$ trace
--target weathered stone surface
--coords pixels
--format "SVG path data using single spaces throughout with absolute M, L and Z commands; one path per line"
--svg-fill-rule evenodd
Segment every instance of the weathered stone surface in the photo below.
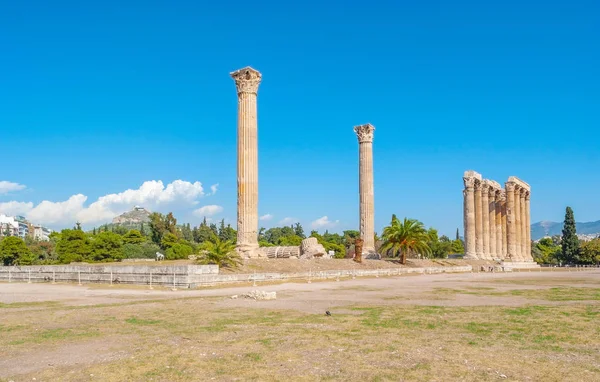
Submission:
M 238 156 L 237 169 L 238 200 L 237 213 L 237 252 L 244 258 L 260 257 L 262 253 L 259 249 L 258 240 L 258 155 L 257 132 L 257 91 L 262 78 L 261 73 L 249 67 L 230 73 L 236 84 L 238 99 L 238 119 L 237 152 Z
M 359 144 L 359 202 L 360 236 L 364 241 L 361 254 L 369 258 L 376 254 L 375 248 L 374 231 L 374 193 L 373 158 L 372 145 L 375 129 L 373 125 L 368 124 L 355 126 L 354 130 L 357 136 Z
M 244 298 L 247 298 L 257 300 L 273 300 L 277 299 L 276 292 L 269 292 L 255 290 L 243 295 Z
M 518 262 L 529 262 L 533 261 L 531 254 L 530 209 L 530 185 L 518 178 L 511 175 L 505 185 L 505 189 L 501 188 L 500 184 L 492 180 L 485 179 L 477 172 L 470 170 L 464 173 L 463 179 L 465 187 L 463 191 L 464 203 L 465 258 L 476 258 L 489 260 L 496 259 Z
M 324 257 L 327 253 L 323 245 L 319 244 L 317 239 L 313 237 L 310 237 L 303 240 L 301 244 L 300 251 L 300 258 L 309 259 L 315 257 Z
M 300 255 L 300 247 L 296 246 L 276 246 L 274 247 L 261 247 L 260 250 L 262 257 L 271 258 L 298 258 Z

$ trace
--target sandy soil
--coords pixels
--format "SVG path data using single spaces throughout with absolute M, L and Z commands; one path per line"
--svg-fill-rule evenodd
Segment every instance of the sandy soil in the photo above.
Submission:
M 52 380 L 60 374 L 62 380 L 103 380 L 103 375 L 112 380 L 126 378 L 109 365 L 125 365 L 148 369 L 143 378 L 157 380 L 190 380 L 183 374 L 173 375 L 169 368 L 191 352 L 197 357 L 211 357 L 210 369 L 219 367 L 219 357 L 227 357 L 236 352 L 255 347 L 244 342 L 253 337 L 246 327 L 233 325 L 233 329 L 207 333 L 195 332 L 193 328 L 204 324 L 205 320 L 218 318 L 224 322 L 248 315 L 258 312 L 268 317 L 275 312 L 296 311 L 299 319 L 323 316 L 325 311 L 330 311 L 333 317 L 364 314 L 352 308 L 358 306 L 394 307 L 398 306 L 455 307 L 523 307 L 538 304 L 549 306 L 574 305 L 578 301 L 556 301 L 536 299 L 535 294 L 523 296 L 523 292 L 547 291 L 552 287 L 562 286 L 570 288 L 597 290 L 600 286 L 600 269 L 578 272 L 539 272 L 446 274 L 403 276 L 306 283 L 297 283 L 190 290 L 147 289 L 139 287 L 111 287 L 10 283 L 0 283 L 0 334 L 4 333 L 5 347 L 0 346 L 0 381 L 9 377 L 13 380 Z M 300 380 L 318 380 L 322 375 L 337 380 L 327 363 L 320 372 L 309 366 L 319 364 L 323 356 L 320 350 L 290 353 L 284 357 L 299 357 L 290 370 L 297 375 L 304 373 L 308 378 L 294 378 Z M 284 329 L 297 336 L 295 346 L 309 340 L 306 334 L 298 334 L 295 326 L 317 333 L 335 333 L 337 327 L 330 327 L 314 318 L 314 324 L 290 321 Z M 405 356 L 406 367 L 413 367 L 416 362 L 438 362 L 435 355 L 419 354 L 421 341 L 433 341 L 424 337 L 403 344 L 413 349 Z M 232 299 L 252 290 L 277 291 L 277 301 L 256 301 L 242 298 Z M 492 371 L 477 371 L 484 374 L 473 374 L 464 380 L 494 380 Z M 597 359 L 584 353 L 576 355 L 577 362 L 597 363 Z M 360 346 L 376 346 L 377 338 L 371 336 L 361 340 Z M 154 318 L 161 318 L 155 322 L 174 322 L 165 327 L 159 326 L 151 331 Z M 339 375 L 352 379 L 360 374 L 348 374 L 348 369 L 340 369 Z M 154 368 L 158 361 L 169 374 L 164 376 Z M 557 353 L 555 362 L 569 362 L 563 353 Z M 472 312 L 465 311 L 463 319 L 476 322 Z M 465 350 L 473 363 L 480 353 Z M 185 324 L 176 321 L 183 311 L 187 316 Z M 26 327 L 30 334 L 24 338 L 16 335 Z M 152 344 L 167 354 L 152 354 Z M 205 344 L 207 334 L 213 336 L 212 345 Z M 258 325 L 251 330 L 267 330 L 268 326 Z M 261 358 L 257 350 L 245 356 Z M 285 375 L 286 365 L 277 365 L 278 370 Z M 546 380 L 570 380 L 557 375 Z M 581 380 L 586 374 L 582 372 L 571 380 Z M 226 372 L 217 380 L 231 380 Z M 150 357 L 151 361 L 135 360 L 140 356 Z M 385 364 L 381 364 L 373 370 L 364 372 L 375 373 Z M 367 362 L 378 362 L 382 357 L 378 356 Z M 447 380 L 452 380 L 459 375 L 446 375 Z M 188 365 L 189 370 L 203 370 L 204 366 L 195 369 Z M 390 342 L 391 338 L 381 338 L 381 342 Z M 360 353 L 362 357 L 370 357 L 369 353 Z M 397 369 L 398 363 L 387 365 Z M 513 373 L 520 368 L 512 365 Z M 529 350 L 521 350 L 530 357 Z M 443 347 L 453 346 L 449 341 Z M 285 346 L 277 351 L 284 352 Z

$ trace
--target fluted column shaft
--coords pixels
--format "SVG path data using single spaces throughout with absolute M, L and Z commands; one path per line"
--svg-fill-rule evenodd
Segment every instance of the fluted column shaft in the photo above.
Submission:
M 360 221 L 360 234 L 363 241 L 363 247 L 362 254 L 370 255 L 375 253 L 374 228 L 374 190 L 373 167 L 373 153 L 372 148 L 373 136 L 375 128 L 369 124 L 354 127 L 359 141 L 359 189 L 360 205 L 359 209 Z
M 515 190 L 514 213 L 516 225 L 516 237 L 515 241 L 516 245 L 516 261 L 522 261 L 523 245 L 522 237 L 523 227 L 522 217 L 521 210 L 521 193 L 522 189 L 518 186 Z
M 502 254 L 501 258 L 503 259 L 507 258 L 508 254 L 508 250 L 507 237 L 508 233 L 507 224 L 507 197 L 506 192 L 501 203 L 501 219 L 502 241 Z
M 525 198 L 526 190 L 521 188 L 520 197 L 520 203 L 521 227 L 520 225 L 521 231 L 521 257 L 522 261 L 526 261 L 528 256 L 527 255 L 527 226 L 526 209 Z
M 526 194 L 525 199 L 526 222 L 527 229 L 526 232 L 526 256 L 527 254 L 526 260 L 530 261 L 534 261 L 533 260 L 531 249 L 531 233 L 530 210 L 530 194 L 529 190 Z
M 231 73 L 231 77 L 235 80 L 238 94 L 238 119 L 237 142 L 238 157 L 237 166 L 238 203 L 237 214 L 237 250 L 245 257 L 258 257 L 258 153 L 257 130 L 257 92 L 261 79 L 261 74 L 250 67 Z
M 494 209 L 495 215 L 494 219 L 496 240 L 496 258 L 502 258 L 502 206 L 501 195 L 500 191 L 496 191 L 495 198 L 495 204 Z
M 496 217 L 495 207 L 496 203 L 495 199 L 496 193 L 495 189 L 490 189 L 489 194 L 489 206 L 488 204 L 489 211 L 489 254 L 492 259 L 497 258 L 496 249 L 496 227 L 495 223 Z
M 482 186 L 481 197 L 482 221 L 483 228 L 482 232 L 483 250 L 483 258 L 490 259 L 490 236 L 489 213 L 489 186 L 484 182 Z
M 481 259 L 485 258 L 483 247 L 483 228 L 482 195 L 482 183 L 476 180 L 474 189 L 475 199 L 475 232 L 476 252 L 476 256 Z
M 477 259 L 476 251 L 475 236 L 476 238 L 475 227 L 475 198 L 474 191 L 475 179 L 466 177 L 463 177 L 465 188 L 463 192 L 464 200 L 464 228 L 465 250 L 465 258 L 470 259 Z
M 515 185 L 511 183 L 506 183 L 506 189 L 507 205 L 506 209 L 507 227 L 507 258 L 512 261 L 517 261 L 517 227 L 515 219 Z

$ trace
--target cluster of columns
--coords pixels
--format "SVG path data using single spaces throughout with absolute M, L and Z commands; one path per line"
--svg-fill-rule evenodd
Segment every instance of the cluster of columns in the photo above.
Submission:
M 472 259 L 495 260 L 502 260 L 516 262 L 534 262 L 531 254 L 530 219 L 530 185 L 514 176 L 509 177 L 504 189 L 495 181 L 483 179 L 481 175 L 474 171 L 466 171 L 463 176 L 464 186 L 464 216 L 465 258 Z

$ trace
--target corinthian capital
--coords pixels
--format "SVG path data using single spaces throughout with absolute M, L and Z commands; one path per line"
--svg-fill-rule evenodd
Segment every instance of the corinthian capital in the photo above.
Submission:
M 474 188 L 476 179 L 472 177 L 463 177 L 464 185 L 466 189 L 472 189 Z
M 505 188 L 507 192 L 514 192 L 517 185 L 513 182 L 506 182 L 505 184 Z
M 372 142 L 373 140 L 375 127 L 368 123 L 367 124 L 356 126 L 354 127 L 354 131 L 357 135 L 360 144 L 361 143 L 368 142 Z
M 237 89 L 238 94 L 241 93 L 250 93 L 257 94 L 258 88 L 261 81 L 262 77 L 261 73 L 250 67 L 245 67 L 229 74 L 234 79 Z

